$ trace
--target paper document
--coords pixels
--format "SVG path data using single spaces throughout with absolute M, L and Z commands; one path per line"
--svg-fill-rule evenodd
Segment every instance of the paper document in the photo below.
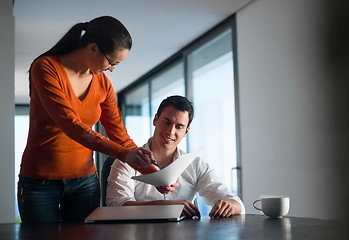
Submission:
M 195 152 L 187 154 L 181 155 L 174 161 L 171 164 L 164 168 L 156 172 L 144 175 L 137 176 L 133 176 L 132 179 L 136 180 L 156 186 L 169 186 L 174 183 L 176 182 L 176 181 L 182 173 L 189 165 L 198 155 L 198 152 Z

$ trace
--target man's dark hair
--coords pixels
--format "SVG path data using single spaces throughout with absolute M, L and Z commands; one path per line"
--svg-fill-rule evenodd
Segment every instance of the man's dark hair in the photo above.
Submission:
M 166 107 L 171 106 L 180 111 L 187 111 L 189 116 L 189 120 L 187 128 L 188 127 L 189 127 L 193 119 L 194 115 L 194 111 L 192 102 L 191 102 L 185 97 L 177 95 L 173 95 L 175 96 L 170 96 L 163 100 L 160 104 L 156 114 L 159 118 L 161 114 Z

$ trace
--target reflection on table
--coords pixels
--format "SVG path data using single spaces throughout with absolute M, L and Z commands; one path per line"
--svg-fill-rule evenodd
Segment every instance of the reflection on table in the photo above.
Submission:
M 24 224 L 0 224 L 0 240 L 14 239 L 23 240 L 23 239 L 38 240 L 44 239 L 49 240 L 62 239 L 67 240 L 71 239 L 78 240 L 92 240 L 125 239 L 129 240 L 138 239 L 211 239 L 217 240 L 222 239 L 277 239 L 281 240 L 296 239 L 345 239 L 340 231 L 343 230 L 344 223 L 339 221 L 289 217 L 277 219 L 271 219 L 262 215 L 243 215 L 230 218 L 222 219 L 212 219 L 205 217 L 195 220 L 191 220 L 187 219 L 180 222 L 126 222 L 89 224 L 77 223 Z

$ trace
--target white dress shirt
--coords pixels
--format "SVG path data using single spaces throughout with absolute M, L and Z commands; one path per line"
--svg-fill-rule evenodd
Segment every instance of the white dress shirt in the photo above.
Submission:
M 199 158 L 201 157 L 196 157 L 193 161 L 180 176 L 177 181 L 180 185 L 174 188 L 174 191 L 167 194 L 166 196 L 166 200 L 181 200 L 185 199 L 193 202 L 197 193 L 204 198 L 208 205 L 213 206 L 217 200 L 223 200 L 234 199 L 240 203 L 242 210 L 242 214 L 246 213 L 244 205 L 239 197 L 228 190 L 222 183 L 218 181 L 217 177 L 213 169 L 204 161 Z M 148 201 L 163 200 L 164 196 L 154 186 L 135 180 L 131 179 L 132 176 L 141 175 L 138 171 L 135 170 L 127 164 L 116 159 L 111 167 L 110 174 L 108 178 L 108 183 L 106 199 L 107 206 L 120 206 L 129 201 Z M 173 161 L 180 155 L 185 154 L 184 151 L 177 148 Z M 143 147 L 148 149 L 152 138 L 151 137 Z

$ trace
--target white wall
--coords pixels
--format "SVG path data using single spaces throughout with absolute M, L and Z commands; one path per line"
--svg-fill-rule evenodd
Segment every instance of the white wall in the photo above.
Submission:
M 302 0 L 256 0 L 237 13 L 238 56 L 240 96 L 242 155 L 242 184 L 243 198 L 248 213 L 258 213 L 252 206 L 253 201 L 261 195 L 288 195 L 291 199 L 291 205 L 290 216 L 325 218 L 332 218 L 337 217 L 338 211 L 334 206 L 338 206 L 341 197 L 338 193 L 338 159 L 333 154 L 334 147 L 333 143 L 338 140 L 333 130 L 335 121 L 333 109 L 336 94 L 332 94 L 335 84 L 328 79 L 329 73 L 325 60 L 324 36 L 327 19 L 319 6 L 322 1 Z
M 12 14 L 12 0 L 6 0 L 1 2 L 0 7 L 0 27 L 1 31 L 0 38 L 0 100 L 0 151 L 1 155 L 0 162 L 0 223 L 14 222 L 15 220 L 14 212 L 15 208 L 15 197 L 14 184 L 15 180 L 14 171 L 14 111 L 15 107 L 14 102 L 14 18 Z

